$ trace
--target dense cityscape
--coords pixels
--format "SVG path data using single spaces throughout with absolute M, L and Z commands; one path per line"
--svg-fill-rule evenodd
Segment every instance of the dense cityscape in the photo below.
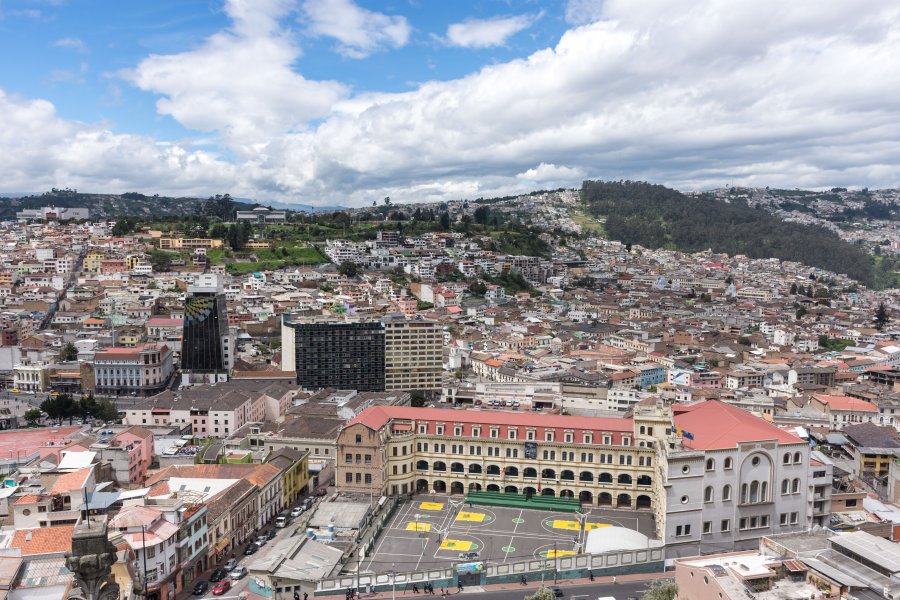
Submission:
M 716 593 L 753 591 L 767 598 L 808 597 L 823 589 L 890 589 L 900 498 L 900 352 L 897 290 L 873 291 L 846 276 L 790 261 L 655 249 L 609 240 L 575 189 L 486 201 L 398 206 L 387 198 L 369 208 L 319 214 L 246 206 L 221 196 L 198 201 L 191 217 L 93 219 L 89 207 L 23 209 L 2 224 L 2 381 L 3 545 L 12 589 L 60 599 L 74 586 L 116 586 L 121 598 L 165 599 L 212 593 L 257 598 L 415 592 L 426 585 L 472 591 L 535 584 L 641 585 L 647 594 L 692 589 L 694 572 L 716 578 Z M 108 573 L 87 568 L 85 556 L 105 557 Z M 343 238 L 312 230 L 343 222 Z M 897 254 L 898 239 L 883 247 L 877 253 Z M 525 245 L 540 255 L 500 251 Z

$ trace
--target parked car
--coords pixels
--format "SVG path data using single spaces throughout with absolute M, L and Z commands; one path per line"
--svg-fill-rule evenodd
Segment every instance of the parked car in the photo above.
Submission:
M 293 508 L 290 513 L 291 518 L 296 518 L 300 516 L 304 511 L 304 509 L 301 505 L 297 507 Z
M 238 566 L 232 570 L 230 575 L 231 579 L 236 581 L 241 579 L 247 575 L 248 571 L 246 566 Z
M 206 581 L 197 581 L 193 589 L 193 594 L 198 596 L 206 593 L 209 589 L 209 583 Z
M 460 560 L 461 559 L 465 560 L 476 559 L 480 556 L 478 552 L 461 552 L 458 556 Z
M 244 555 L 249 556 L 254 554 L 259 550 L 259 546 L 254 543 L 252 543 L 247 545 L 244 551 Z
M 304 510 L 308 510 L 314 503 L 316 501 L 312 498 L 308 498 L 304 500 L 303 506 Z
M 266 536 L 268 540 L 273 540 L 276 536 L 276 532 L 274 529 L 270 528 L 266 530 L 264 535 Z
M 231 582 L 229 579 L 225 579 L 216 584 L 211 593 L 216 596 L 220 596 L 228 592 L 231 588 Z
M 563 597 L 563 593 L 562 589 L 558 586 L 549 586 L 548 589 L 553 593 L 554 597 L 558 598 Z
M 259 535 L 254 541 L 255 544 L 260 548 L 266 545 L 269 540 L 269 538 L 265 535 Z
M 214 570 L 210 577 L 209 581 L 213 584 L 217 583 L 222 580 L 226 579 L 228 575 L 228 571 L 221 568 L 219 568 Z
M 283 528 L 287 526 L 290 518 L 284 515 L 279 515 L 275 520 L 275 528 Z
M 223 565 L 223 569 L 228 572 L 231 572 L 237 565 L 237 561 L 235 558 L 231 558 Z

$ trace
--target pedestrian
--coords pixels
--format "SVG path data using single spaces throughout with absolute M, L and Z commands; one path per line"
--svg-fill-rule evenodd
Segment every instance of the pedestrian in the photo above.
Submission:
M 442 588 L 442 600 L 446 600 L 446 593 L 444 592 L 444 588 Z
M 523 585 L 527 585 L 527 579 L 525 575 L 522 575 L 521 578 L 521 584 Z
M 416 584 L 414 584 L 412 589 L 414 594 L 418 594 L 419 593 L 418 588 Z
M 303 596 L 303 600 L 308 600 L 308 593 L 304 592 Z
M 458 593 L 461 593 L 463 590 L 463 586 L 461 582 L 458 582 Z
M 592 571 L 589 571 L 589 581 L 593 582 L 594 580 L 594 576 Z
M 294 599 L 295 600 L 300 600 L 299 594 L 296 590 L 293 595 Z
M 613 579 L 613 584 L 616 584 L 617 582 L 617 578 L 614 574 Z

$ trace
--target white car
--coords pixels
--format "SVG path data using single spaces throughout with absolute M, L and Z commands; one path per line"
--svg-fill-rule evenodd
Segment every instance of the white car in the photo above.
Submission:
M 231 571 L 230 576 L 232 580 L 240 580 L 248 574 L 247 566 L 237 566 Z
M 301 507 L 296 507 L 291 510 L 290 514 L 291 518 L 295 518 L 299 517 L 302 513 L 304 509 Z

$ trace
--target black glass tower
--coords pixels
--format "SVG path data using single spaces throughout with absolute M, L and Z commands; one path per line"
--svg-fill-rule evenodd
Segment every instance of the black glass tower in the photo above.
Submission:
M 190 286 L 185 303 L 181 359 L 182 381 L 186 383 L 210 383 L 227 379 L 229 367 L 228 347 L 228 337 L 229 331 L 226 312 L 226 299 L 218 285 L 218 279 L 201 280 L 198 285 Z

